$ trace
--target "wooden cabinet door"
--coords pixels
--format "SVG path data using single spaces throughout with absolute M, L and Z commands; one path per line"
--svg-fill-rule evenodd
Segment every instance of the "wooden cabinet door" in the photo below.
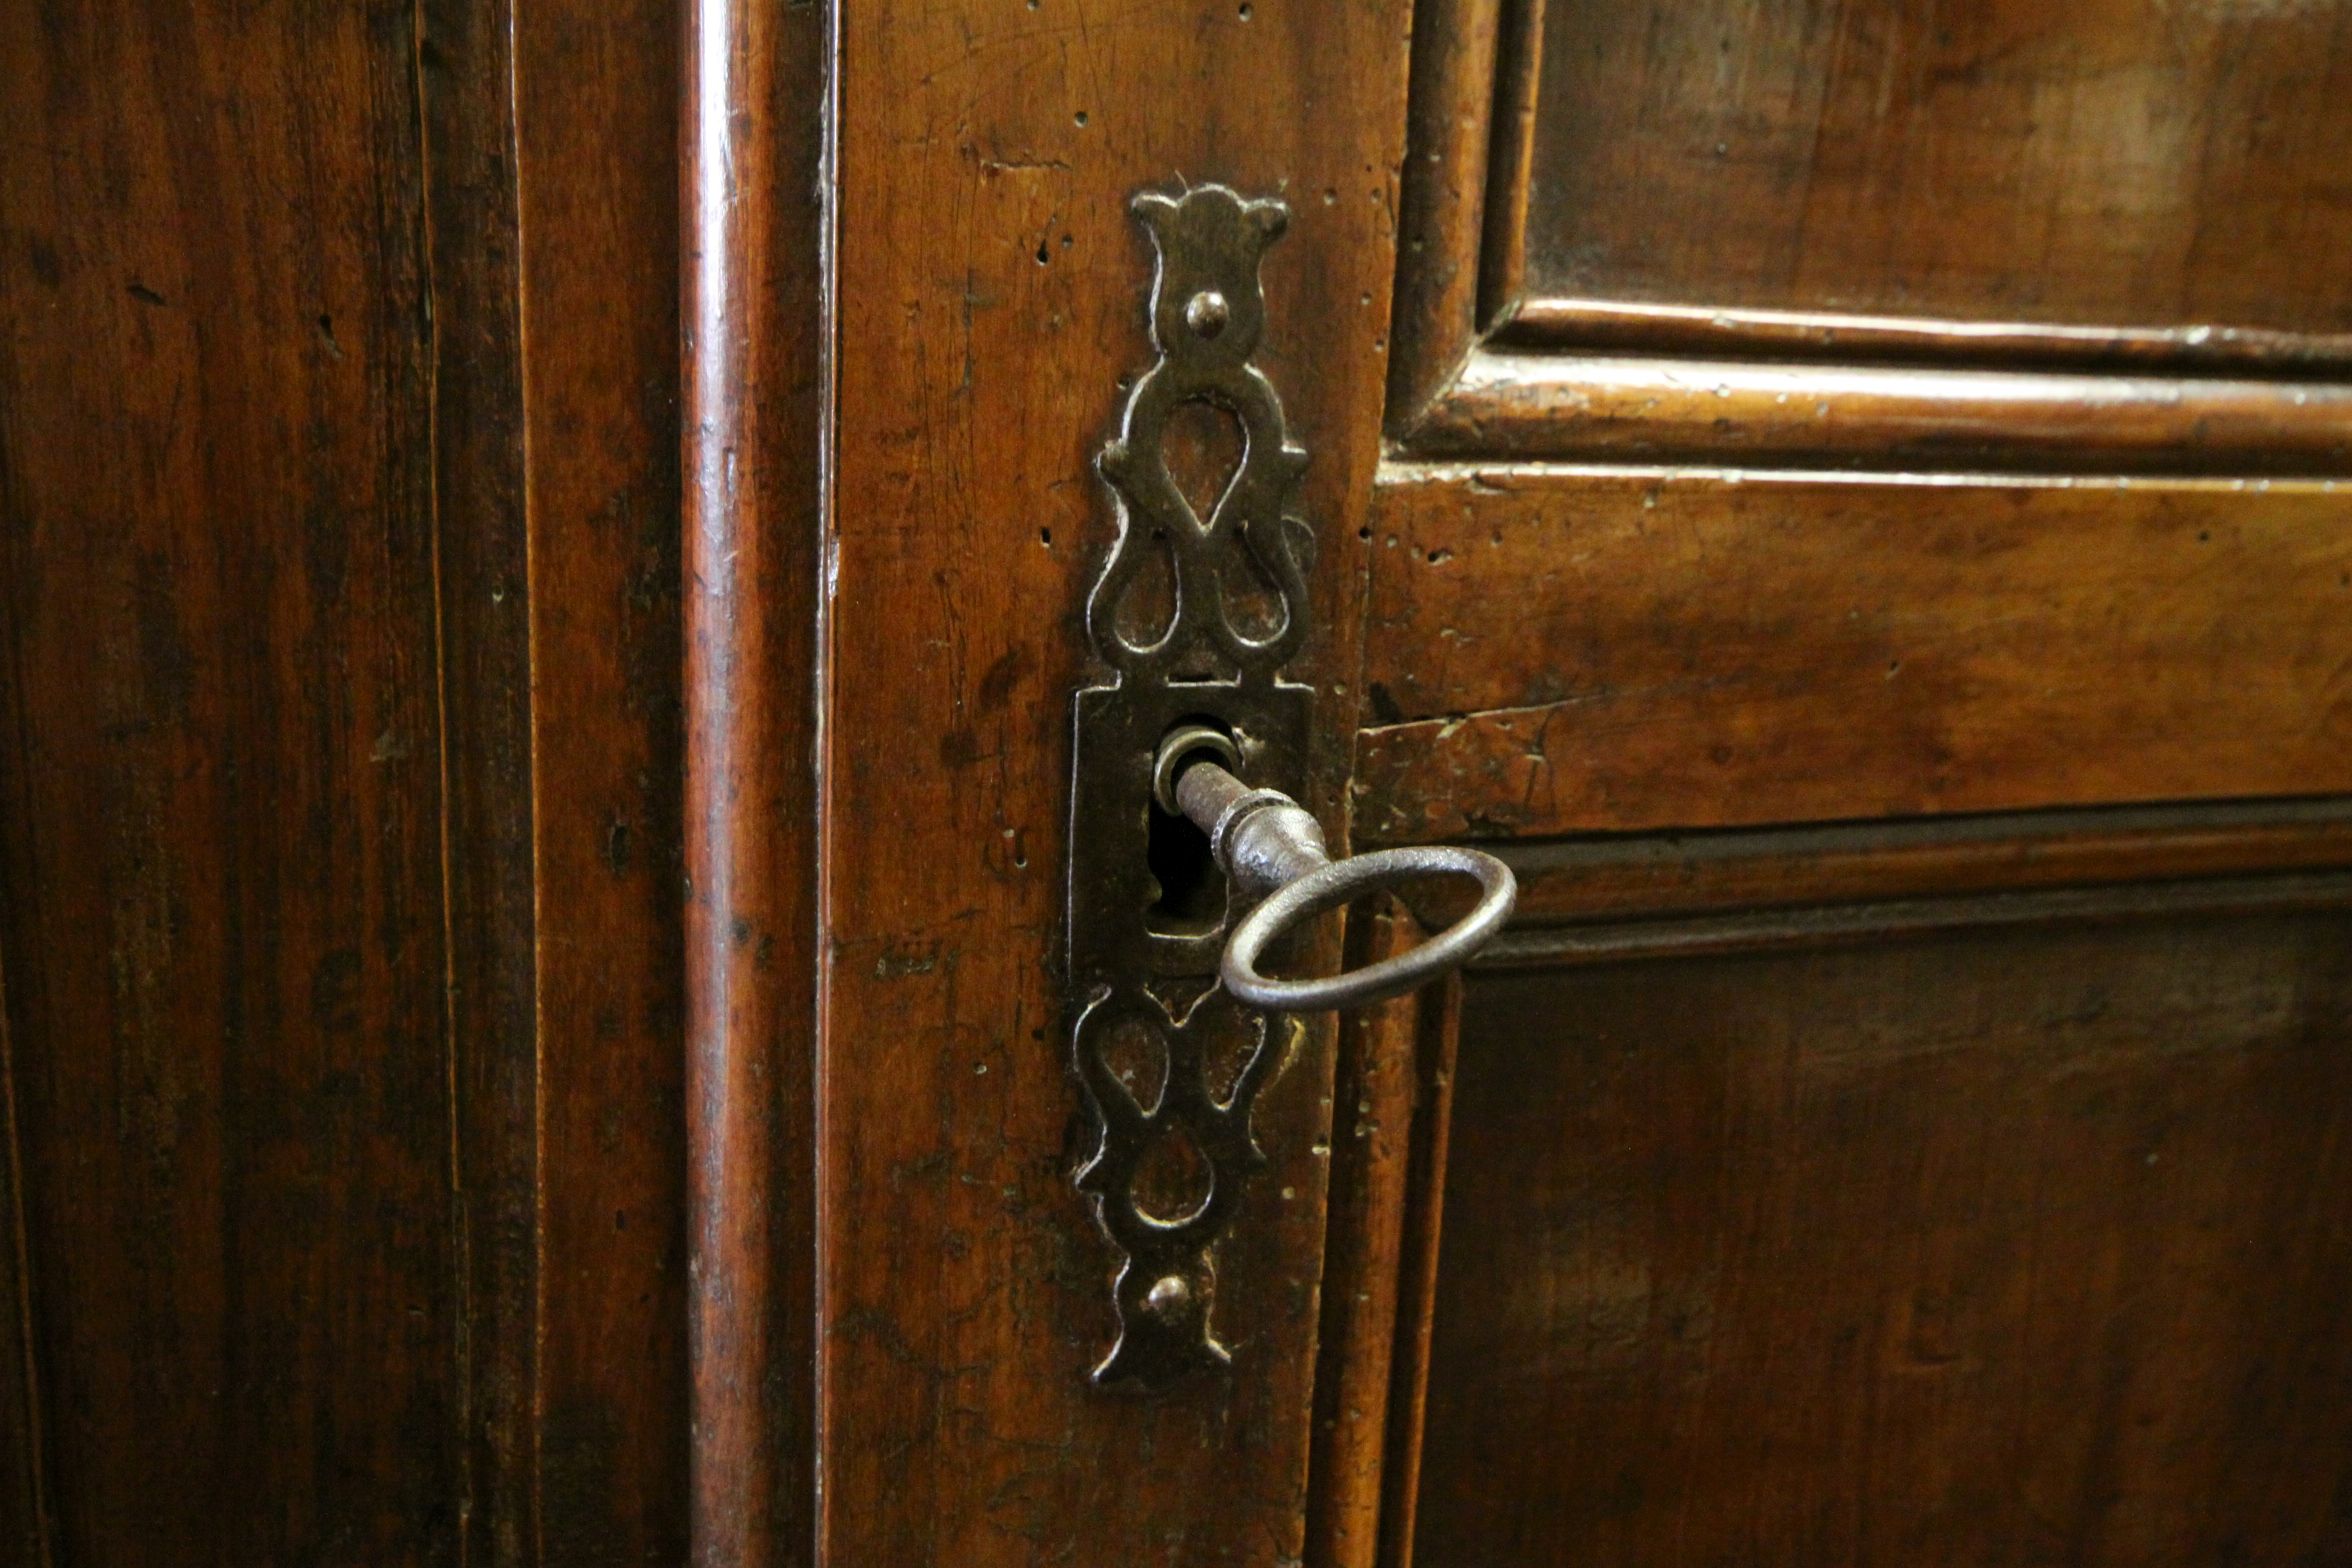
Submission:
M 1011 0 L 174 4 L 13 7 L 0 33 L 0 825 L 0 1559 L 31 1564 L 1341 1565 L 2336 1562 L 2352 1559 L 2352 973 L 2352 272 L 2352 33 L 2330 0 L 1822 0 Z M 1204 1308 L 1230 1362 L 1153 1388 L 1099 1387 L 1121 1258 L 1074 1179 L 1099 1138 L 1071 1041 L 1090 983 L 1073 956 L 1074 695 L 1109 677 L 1084 613 L 1120 524 L 1096 460 L 1159 348 L 1146 324 L 1156 251 L 1132 203 L 1213 183 L 1287 210 L 1255 273 L 1186 330 L 1241 328 L 1306 459 L 1287 508 L 1309 529 L 1287 778 L 1339 849 L 1474 843 L 1516 869 L 1518 916 L 1471 968 L 1411 997 L 1285 1030 Z M 1454 907 L 1419 888 L 1333 918 L 1291 962 L 1326 968 L 1410 952 Z M 1238 454 L 1214 413 L 1163 449 L 1195 496 Z
M 0 1563 L 41 1568 L 680 1562 L 689 1550 L 680 855 L 676 133 L 683 38 L 670 2 L 96 0 L 0 12 L 0 647 Z
M 803 551 L 822 626 L 807 867 L 768 845 L 740 858 L 804 885 L 819 950 L 807 1111 L 814 1409 L 757 1406 L 762 1350 L 734 1362 L 742 1431 L 812 1431 L 815 1474 L 784 1486 L 833 1563 L 2316 1563 L 2352 1555 L 2351 1277 L 2352 511 L 2352 291 L 2344 267 L 2352 48 L 2336 6 L 1541 3 L 1007 4 L 840 9 L 824 244 L 830 428 Z M 1520 915 L 1467 975 L 1341 1025 L 1314 1019 L 1254 1114 L 1267 1161 L 1217 1254 L 1215 1311 L 1231 1367 L 1148 1395 L 1096 1389 L 1118 1259 L 1070 1183 L 1094 1136 L 1070 1070 L 1071 693 L 1099 678 L 1081 612 L 1115 529 L 1092 459 L 1144 367 L 1151 254 L 1128 200 L 1207 179 L 1288 202 L 1289 231 L 1265 256 L 1263 365 L 1305 447 L 1315 734 L 1302 795 L 1353 846 L 1476 841 L 1518 868 Z M 804 1254 L 752 1232 L 753 1180 L 708 1202 L 743 1226 L 742 1267 L 796 1280 Z M 1400 949 L 1443 909 L 1358 908 L 1346 952 Z M 760 1166 L 787 1134 L 747 1112 L 723 1124 Z M 716 1451 L 714 1476 L 757 1472 L 749 1441 Z M 716 909 L 707 941 L 758 948 Z

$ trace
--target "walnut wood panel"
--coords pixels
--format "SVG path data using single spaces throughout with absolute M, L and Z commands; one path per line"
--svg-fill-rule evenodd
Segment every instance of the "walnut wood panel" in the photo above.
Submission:
M 1359 835 L 1384 840 L 1732 825 L 2154 800 L 2321 794 L 2352 789 L 2352 533 L 2342 492 L 2317 485 L 1892 483 L 1500 470 L 1409 470 L 1382 487 L 1370 532 L 1370 613 L 1356 810 Z
M 5 226 L 4 440 L 7 764 L 0 768 L 0 899 L 57 1557 L 120 1564 L 299 1560 L 325 1546 L 392 1563 L 452 1552 L 468 1475 L 452 1112 L 445 922 L 478 939 L 480 905 L 444 907 L 432 446 L 434 359 L 414 43 L 356 10 L 303 16 L 98 7 L 10 11 L 0 23 L 0 69 L 38 125 L 0 151 Z M 482 1266 L 529 1239 L 485 1226 Z M 434 86 L 440 106 L 472 89 L 462 63 Z M 500 461 L 495 428 L 449 464 Z
M 1614 928 L 1631 917 L 1648 922 L 1926 900 L 2107 887 L 2139 881 L 2184 883 L 2260 875 L 2324 873 L 2352 869 L 2352 801 L 2335 798 L 2192 805 L 2131 806 L 1837 824 L 1525 841 L 1494 846 L 1514 870 L 1520 892 L 1504 948 L 1535 946 L 1561 928 Z M 1469 892 L 1435 883 L 1404 889 L 1403 899 L 1427 927 L 1446 925 L 1468 910 Z
M 1864 1563 L 2324 1561 L 2352 1551 L 2344 1456 L 2352 1447 L 2352 1343 L 2335 1308 L 2351 1280 L 2352 967 L 2340 877 L 2330 914 L 2175 912 L 1683 961 L 1645 961 L 1478 976 L 1466 988 L 1443 1187 L 1444 1245 L 1432 1317 L 1412 1559 L 1419 1567 L 1517 1561 Z
M 1308 1561 L 1337 1568 L 1374 1563 L 1381 1538 L 1380 1484 L 1386 1467 L 1396 1317 L 1415 1249 L 1406 1214 L 1412 1199 L 1413 1133 L 1427 1095 L 1425 1056 L 1440 1046 L 1453 1018 L 1444 1005 L 1410 994 L 1343 1017 L 1334 1089 L 1333 1159 L 1328 1208 L 1320 1361 L 1316 1380 L 1307 1527 Z M 1349 963 L 1364 965 L 1409 952 L 1422 934 L 1411 914 L 1385 899 L 1349 927 Z
M 442 2 L 267 14 L 241 6 L 26 8 L 0 23 L 0 68 L 19 135 L 0 154 L 0 937 L 23 1226 L 18 1284 L 31 1337 L 32 1438 L 48 1506 L 32 1561 L 641 1561 L 682 1551 L 683 1335 L 676 1036 L 676 613 L 674 19 L 651 4 L 581 15 Z
M 1521 887 L 1512 931 L 1479 961 L 1480 969 L 1531 969 L 1556 977 L 1563 964 L 1888 942 L 1894 936 L 2146 917 L 2166 904 L 2197 913 L 2340 908 L 2352 862 L 2351 806 L 2335 801 L 2085 811 L 1504 845 Z M 1430 1319 L 1459 1027 L 1459 988 L 1390 1003 L 1343 1031 L 1335 1114 L 1331 1212 L 1308 1562 L 1321 1564 L 1402 1563 L 1410 1555 Z M 1384 908 L 1350 934 L 1360 960 L 1405 947 L 1461 910 L 1411 889 L 1416 914 Z
M 2352 221 L 2335 165 L 2347 34 L 2310 8 L 1971 6 L 1582 6 L 1431 0 L 1418 7 L 1388 427 L 1403 455 L 1465 464 L 1387 469 L 1360 537 L 1368 595 L 1354 824 L 1358 840 L 1500 839 L 1527 880 L 1522 918 L 1470 985 L 1453 1113 L 1365 1094 L 1382 1151 L 1338 1141 L 1313 1560 L 1360 1562 L 1376 1452 L 1384 1562 L 1649 1561 L 2326 1561 L 2347 1551 L 2341 1454 L 2352 1351 L 2326 1315 L 2352 1268 L 2352 1227 L 2307 1194 L 2343 1188 L 2344 811 L 2346 771 L 2352 556 L 2344 533 L 2352 290 L 2297 281 Z M 1956 1351 L 1905 1361 L 1897 1336 L 1980 1285 L 1994 1304 Z M 1708 1249 L 1704 1318 L 1654 1300 L 1666 1267 Z M 2177 1138 L 2137 1187 L 2097 1162 L 2149 1126 Z M 1958 1148 L 1986 1179 L 1956 1198 L 1905 1175 Z M 1439 1234 L 1434 1319 L 1390 1264 Z M 1410 1159 L 1455 1171 L 1397 1196 L 1399 1114 L 1415 1114 Z M 2052 1232 L 2017 1189 L 2043 1179 L 2081 1224 Z M 1392 1414 L 1377 1446 L 1341 1425 L 1368 1388 Z M 1364 1340 L 1401 1298 L 1386 1384 Z M 1925 1250 L 1940 1290 L 1907 1300 L 1903 1260 Z
M 1217 1263 L 1219 1331 L 1236 1347 L 1234 1372 L 1149 1401 L 1104 1396 L 1085 1377 L 1109 1344 L 1112 1255 L 1069 1182 L 1087 1132 L 1070 1076 L 1054 950 L 1062 918 L 1070 692 L 1087 677 L 1079 604 L 1114 535 L 1090 459 L 1149 349 L 1143 328 L 1150 250 L 1126 210 L 1133 192 L 1191 178 L 1288 195 L 1295 218 L 1265 262 L 1268 336 L 1260 357 L 1312 454 L 1299 503 L 1322 537 L 1314 644 L 1294 671 L 1330 688 L 1354 677 L 1345 542 L 1367 502 L 1392 268 L 1409 7 L 1381 0 L 1347 15 L 1267 0 L 1199 0 L 1115 12 L 1042 0 L 1034 7 L 846 10 L 841 17 L 838 424 L 826 650 L 824 970 L 819 1081 L 822 1543 L 831 1562 L 968 1565 L 1149 1560 L 1256 1565 L 1299 1555 L 1316 1328 L 1331 1035 L 1318 1029 L 1257 1104 L 1258 1137 L 1272 1160 Z M 1345 746 L 1332 744 L 1308 795 L 1332 807 Z
M 1407 436 L 1457 376 L 1485 324 L 1479 310 L 1495 107 L 1500 88 L 1496 78 L 1505 31 L 1502 0 L 1424 0 L 1412 48 L 1408 130 L 1409 163 L 1402 187 L 1387 425 L 1394 436 Z M 1533 54 L 1522 47 L 1515 58 L 1532 63 Z
M 535 880 L 532 589 L 520 352 L 522 325 L 512 11 L 439 0 L 419 16 L 416 68 L 424 135 L 417 168 L 384 171 L 422 194 L 421 334 L 431 348 L 428 521 L 439 659 L 434 674 L 437 718 L 417 734 L 438 752 L 448 1114 L 453 1124 L 448 1181 L 461 1206 L 450 1239 L 458 1269 L 451 1327 L 459 1349 L 460 1489 L 454 1499 L 459 1552 L 510 1563 L 537 1557 L 544 1520 L 537 1507 L 544 1267 L 541 1033 L 537 1010 L 540 937 Z M 301 1374 L 305 1382 L 330 1376 L 324 1365 Z
M 1941 364 L 1998 368 L 2044 367 L 2063 371 L 2172 369 L 2197 373 L 2295 379 L 2337 378 L 2352 361 L 2352 335 L 2302 334 L 2243 327 L 2088 325 L 1953 320 L 1931 317 L 1532 297 L 1516 299 L 1492 326 L 1489 340 L 1501 347 L 1556 350 L 1643 351 L 1708 359 L 1734 355 L 1889 364 Z
M 2352 294 L 2299 284 L 2313 236 L 2352 232 L 2352 209 L 2332 171 L 2333 108 L 2278 121 L 2276 103 L 2333 94 L 2352 53 L 2321 12 L 2194 10 L 2151 23 L 2145 2 L 2045 16 L 2044 8 L 1989 4 L 1949 18 L 1873 0 L 1816 8 L 1655 5 L 1553 14 L 1543 0 L 1430 0 L 1418 17 L 1389 426 L 1408 450 L 1433 455 L 2097 472 L 2342 473 Z M 2133 106 L 2159 112 L 2171 135 L 2129 129 Z
M 2341 475 L 2352 471 L 2352 385 L 2089 372 L 1797 364 L 1484 349 L 1475 354 L 1409 433 L 1413 451 L 1429 457 L 1564 458 L 1606 462 L 1701 463 L 1907 471 L 1944 470 L 2085 474 Z
M 814 1145 L 817 653 L 829 319 L 823 314 L 828 16 L 818 7 L 729 2 L 690 8 L 684 127 L 685 295 L 686 959 L 693 1444 L 690 1487 L 694 1562 L 714 1568 L 771 1568 L 814 1562 Z
M 9 1041 L 5 972 L 0 969 L 0 1189 L 0 1308 L 6 1327 L 0 1330 L 0 1456 L 6 1472 L 0 1479 L 0 1546 L 9 1560 L 36 1568 L 49 1568 L 52 1505 L 45 1474 L 37 1350 L 33 1324 L 13 1056 Z
M 1889 0 L 1758 6 L 1746 0 L 1648 0 L 1620 6 L 1544 5 L 1522 232 L 1497 240 L 1520 251 L 1525 293 L 1537 297 L 1947 317 L 1955 320 L 2163 327 L 2193 324 L 2334 335 L 2352 334 L 2352 282 L 2314 275 L 2309 259 L 2352 250 L 2352 204 L 2340 180 L 2340 149 L 2352 143 L 2352 38 L 2334 7 L 2122 0 L 2111 5 L 2055 7 L 2027 0 L 1930 7 Z
M 2352 802 L 2337 799 L 2039 812 L 1842 825 L 1526 843 L 1503 847 L 1520 885 L 1514 930 L 1643 917 L 1708 915 L 1895 899 L 1943 898 L 2161 881 L 2352 869 Z
M 594 6 L 518 5 L 515 21 L 518 167 L 532 622 L 539 1057 L 542 1287 L 536 1445 L 542 1559 L 553 1564 L 680 1562 L 685 1558 L 688 1417 L 681 1024 L 679 305 L 678 127 L 681 39 L 673 0 L 605 0 Z

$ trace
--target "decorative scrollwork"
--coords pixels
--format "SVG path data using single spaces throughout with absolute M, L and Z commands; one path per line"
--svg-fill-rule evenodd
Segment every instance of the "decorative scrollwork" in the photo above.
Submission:
M 1264 305 L 1257 269 L 1264 250 L 1287 225 L 1287 208 L 1276 199 L 1245 201 L 1223 186 L 1208 185 L 1174 198 L 1152 192 L 1137 197 L 1132 207 L 1154 239 L 1159 256 L 1150 316 L 1160 360 L 1133 385 L 1118 436 L 1105 445 L 1097 464 L 1119 499 L 1120 537 L 1088 600 L 1088 626 L 1099 652 L 1124 675 L 1164 679 L 1204 640 L 1243 674 L 1269 678 L 1296 650 L 1305 633 L 1306 560 L 1312 532 L 1284 510 L 1306 462 L 1305 450 L 1287 442 L 1280 401 L 1265 374 L 1249 361 L 1262 336 Z M 1198 401 L 1224 409 L 1238 420 L 1245 438 L 1241 462 L 1205 519 L 1198 517 L 1166 464 L 1167 421 L 1182 406 Z M 1156 546 L 1164 542 L 1172 556 L 1176 608 L 1159 638 L 1139 646 L 1118 629 L 1116 610 Z M 1252 639 L 1230 611 L 1220 556 L 1239 551 L 1272 588 L 1282 611 L 1274 632 Z
M 1151 980 L 1213 975 L 1223 930 L 1154 928 L 1143 840 L 1151 749 L 1168 724 L 1187 712 L 1212 714 L 1230 727 L 1263 776 L 1296 775 L 1303 756 L 1308 691 L 1278 677 L 1306 635 L 1311 529 L 1287 509 L 1308 455 L 1288 440 L 1280 400 L 1253 361 L 1265 325 L 1259 261 L 1289 221 L 1286 205 L 1208 184 L 1175 194 L 1143 193 L 1131 205 L 1158 253 L 1149 317 L 1158 359 L 1130 388 L 1117 435 L 1100 452 L 1099 469 L 1115 498 L 1120 534 L 1087 600 L 1087 629 L 1115 682 L 1078 693 L 1069 942 L 1076 1015 L 1071 1033 L 1075 1070 L 1100 1126 L 1100 1145 L 1077 1179 L 1124 1259 L 1113 1292 L 1121 1330 L 1094 1379 L 1156 1386 L 1230 1360 L 1209 1319 L 1215 1291 L 1214 1250 L 1235 1219 L 1246 1177 L 1265 1162 L 1249 1131 L 1254 1100 L 1287 1059 L 1296 1023 L 1259 1016 L 1214 989 L 1179 1007 Z M 1243 445 L 1237 468 L 1202 517 L 1186 497 L 1167 461 L 1170 418 L 1196 402 L 1222 409 L 1239 424 Z M 1207 1195 L 1189 1215 L 1157 1218 L 1138 1201 L 1137 1178 L 1156 1148 L 1175 1137 L 1188 1141 L 1207 1166 Z M 1107 1047 L 1120 1030 L 1142 1031 L 1165 1055 L 1165 1084 L 1153 1106 L 1141 1105 L 1112 1066 Z M 1140 639 L 1121 627 L 1121 605 L 1161 549 L 1172 571 L 1172 608 L 1157 633 Z M 1228 1030 L 1247 1044 L 1230 1092 L 1220 1101 L 1208 1082 L 1208 1041 Z M 1265 587 L 1275 606 L 1264 630 L 1251 626 L 1232 599 L 1242 572 Z M 1198 680 L 1204 660 L 1231 680 Z
M 1077 1176 L 1078 1187 L 1092 1195 L 1103 1230 L 1127 1256 L 1112 1290 L 1122 1324 L 1121 1338 L 1094 1374 L 1099 1382 L 1163 1382 L 1198 1363 L 1223 1365 L 1231 1358 L 1210 1323 L 1215 1284 L 1212 1251 L 1238 1208 L 1242 1179 L 1266 1164 L 1248 1125 L 1255 1094 L 1286 1053 L 1293 1021 L 1250 1014 L 1218 990 L 1206 994 L 1180 1018 L 1142 987 L 1118 987 L 1101 992 L 1082 1014 L 1075 1030 L 1076 1062 L 1103 1129 L 1097 1152 Z M 1142 1168 L 1166 1140 L 1186 1138 L 1208 1165 L 1208 1191 L 1191 1213 L 1170 1221 L 1146 1212 L 1137 1193 Z M 1165 1085 L 1155 1106 L 1145 1108 L 1111 1066 L 1105 1047 L 1122 1023 L 1148 1030 L 1165 1053 Z M 1210 1040 L 1222 1029 L 1246 1030 L 1249 1043 L 1231 1093 L 1221 1102 L 1209 1089 L 1206 1070 Z

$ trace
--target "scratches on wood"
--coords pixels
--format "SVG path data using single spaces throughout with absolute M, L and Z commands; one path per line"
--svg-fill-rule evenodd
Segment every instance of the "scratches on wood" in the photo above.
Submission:
M 1 618 L 12 644 L 0 769 L 0 909 L 24 1230 L 29 1254 L 56 1556 L 136 1567 L 213 1560 L 424 1559 L 451 1539 L 454 1411 L 439 853 L 427 321 L 413 26 L 406 10 L 272 12 L 205 3 L 176 9 L 16 9 L 0 18 L 0 65 L 36 127 L 0 147 L 0 400 Z
M 1112 1331 L 1106 1289 L 1115 1260 L 1069 1181 L 1084 1142 L 1056 964 L 1069 789 L 1067 696 L 1085 676 L 1079 605 L 1115 527 L 1090 465 L 1128 377 L 1148 363 L 1149 249 L 1127 209 L 1137 189 L 1188 179 L 1288 195 L 1294 221 L 1267 261 L 1265 368 L 1314 448 L 1300 503 L 1320 536 L 1313 647 L 1292 672 L 1335 692 L 1324 720 L 1341 720 L 1355 664 L 1352 535 L 1375 463 L 1402 134 L 1407 8 L 1380 0 L 1347 13 L 1219 0 L 1119 12 L 1049 0 L 1039 9 L 842 13 L 841 233 L 837 576 L 828 635 L 821 1247 L 824 1550 L 837 1562 L 970 1565 L 1174 1560 L 1203 1565 L 1280 1563 L 1301 1554 L 1332 1034 L 1320 1028 L 1257 1106 L 1258 1135 L 1272 1162 L 1218 1260 L 1217 1320 L 1236 1348 L 1235 1372 L 1151 1401 L 1109 1399 L 1086 1382 Z M 1323 737 L 1311 802 L 1341 823 L 1344 737 Z
M 1383 485 L 1373 530 L 1366 691 L 1373 722 L 1359 740 L 1358 832 L 1376 840 L 1555 834 L 2307 793 L 2352 788 L 2352 692 L 2344 684 L 2352 573 L 2343 495 L 2333 484 L 2213 482 L 1948 483 L 1502 469 L 1487 483 L 1474 471 L 1425 468 Z
M 459 1312 L 458 1377 L 465 1555 L 479 1564 L 537 1563 L 540 1547 L 541 1129 L 532 714 L 534 577 L 527 535 L 519 197 L 517 189 L 512 16 L 507 7 L 429 0 L 418 13 L 425 215 L 433 317 L 431 381 L 434 543 L 442 732 L 442 842 L 449 968 L 448 1015 Z
M 452 1 L 270 13 L 212 3 L 157 11 L 19 10 L 0 18 L 0 64 L 36 124 L 0 150 L 0 614 L 10 660 L 0 687 L 0 923 L 20 1214 L 55 1555 L 74 1562 L 675 1560 L 683 1551 L 684 1359 L 675 1002 L 676 718 L 674 205 L 665 135 L 679 42 L 667 6 L 612 7 L 581 23 Z M 521 197 L 515 81 L 541 91 L 542 192 Z M 544 1180 L 541 1042 L 563 1073 L 563 1180 Z M 530 343 L 523 338 L 522 210 L 533 199 L 548 250 Z M 547 555 L 535 563 L 526 501 L 537 483 Z M 568 766 L 560 776 L 533 768 L 539 740 Z
M 688 1450 L 680 870 L 680 704 L 677 127 L 682 40 L 671 0 L 619 0 L 589 8 L 518 7 L 514 18 L 532 663 L 533 855 L 536 865 L 536 995 L 539 1028 L 540 1248 L 538 1495 L 542 1555 L 550 1565 L 677 1564 L 686 1560 Z
M 53 1561 L 44 1450 L 46 1417 L 41 1396 L 32 1277 L 23 1200 L 23 1165 L 17 1108 L 16 1067 L 9 1026 L 6 954 L 0 950 L 0 1144 L 0 1221 L 7 1229 L 0 1241 L 0 1312 L 5 1314 L 6 1330 L 0 1334 L 0 1452 L 8 1456 L 9 1475 L 0 1478 L 0 1545 L 32 1568 L 48 1568 Z

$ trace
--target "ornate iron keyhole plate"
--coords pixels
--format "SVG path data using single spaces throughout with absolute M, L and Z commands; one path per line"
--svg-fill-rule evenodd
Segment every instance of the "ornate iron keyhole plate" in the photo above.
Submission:
M 1274 386 L 1253 362 L 1265 320 L 1259 261 L 1289 221 L 1286 205 L 1208 184 L 1174 194 L 1142 193 L 1131 204 L 1158 252 L 1149 322 L 1158 360 L 1130 386 L 1118 433 L 1101 451 L 1098 467 L 1115 500 L 1119 534 L 1087 602 L 1087 631 L 1112 680 L 1076 694 L 1068 924 L 1074 1069 L 1100 1126 L 1100 1145 L 1076 1179 L 1123 1259 L 1113 1291 L 1119 1331 L 1094 1380 L 1156 1387 L 1231 1359 L 1213 1326 L 1216 1245 L 1235 1222 L 1248 1176 L 1265 1162 L 1249 1130 L 1255 1097 L 1289 1057 L 1297 1023 L 1244 1009 L 1213 984 L 1229 921 L 1180 930 L 1146 919 L 1156 888 L 1147 855 L 1154 755 L 1161 737 L 1183 719 L 1211 719 L 1231 735 L 1250 778 L 1297 789 L 1303 778 L 1311 692 L 1279 675 L 1306 635 L 1313 532 L 1288 509 L 1307 454 L 1289 439 Z M 1239 463 L 1203 516 L 1186 497 L 1167 460 L 1171 418 L 1196 402 L 1230 414 L 1243 437 Z M 1139 1187 L 1146 1165 L 1180 1139 L 1206 1169 L 1207 1191 L 1191 1212 L 1172 1217 L 1148 1212 Z M 1120 1036 L 1151 1041 L 1163 1057 L 1163 1086 L 1148 1105 L 1117 1069 Z M 1139 631 L 1130 602 L 1150 576 L 1155 551 L 1165 553 L 1164 619 Z M 1212 1068 L 1217 1044 L 1239 1045 L 1239 1066 L 1222 1086 Z

